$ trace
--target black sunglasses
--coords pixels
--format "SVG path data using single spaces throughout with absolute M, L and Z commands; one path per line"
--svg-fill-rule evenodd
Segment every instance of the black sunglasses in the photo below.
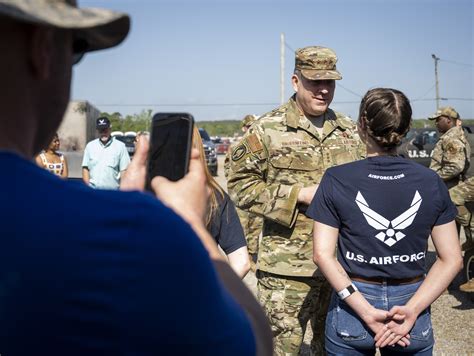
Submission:
M 75 38 L 73 41 L 73 65 L 79 63 L 84 56 L 88 49 L 88 44 L 86 40 L 79 38 Z

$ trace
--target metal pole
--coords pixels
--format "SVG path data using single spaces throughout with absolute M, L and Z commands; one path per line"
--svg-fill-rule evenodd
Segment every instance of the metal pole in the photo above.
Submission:
M 437 58 L 435 54 L 432 54 L 432 58 L 434 59 L 435 65 L 435 75 L 436 93 L 436 110 L 440 109 L 439 108 L 439 102 L 440 98 L 439 94 L 439 90 L 438 71 L 438 62 L 440 59 L 438 56 Z
M 285 38 L 284 33 L 281 33 L 280 40 L 280 104 L 283 104 L 285 101 L 285 89 L 284 84 L 285 86 Z

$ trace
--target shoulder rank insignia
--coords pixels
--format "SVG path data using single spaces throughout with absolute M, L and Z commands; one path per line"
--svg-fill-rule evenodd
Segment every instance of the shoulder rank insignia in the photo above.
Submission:
M 252 134 L 248 136 L 246 140 L 250 149 L 252 153 L 256 153 L 261 151 L 263 150 L 263 146 L 258 138 L 256 134 Z

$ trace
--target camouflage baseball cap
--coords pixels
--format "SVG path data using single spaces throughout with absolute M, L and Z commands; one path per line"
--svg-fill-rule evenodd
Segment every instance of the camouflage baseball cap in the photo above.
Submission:
M 454 119 L 460 119 L 460 115 L 459 114 L 453 107 L 448 106 L 446 107 L 442 107 L 437 110 L 436 113 L 429 117 L 429 120 L 434 120 L 438 118 L 438 117 L 445 116 Z
M 63 29 L 68 29 L 74 31 L 74 51 L 86 52 L 103 49 L 115 46 L 122 42 L 128 34 L 130 26 L 130 17 L 126 14 L 104 9 L 92 8 L 77 8 L 77 0 L 0 0 L 0 16 L 8 17 L 18 21 Z
M 243 119 L 241 123 L 242 127 L 247 127 L 251 125 L 258 117 L 259 116 L 253 115 L 246 115 Z
M 311 80 L 339 80 L 343 78 L 336 68 L 337 57 L 334 51 L 329 48 L 317 46 L 310 46 L 296 50 L 295 63 L 295 69 L 300 70 L 304 77 Z

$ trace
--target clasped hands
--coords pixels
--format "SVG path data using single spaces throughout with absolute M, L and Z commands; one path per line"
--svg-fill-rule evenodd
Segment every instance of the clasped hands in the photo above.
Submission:
M 367 325 L 374 333 L 375 347 L 382 348 L 386 346 L 393 346 L 397 344 L 403 347 L 406 347 L 410 345 L 410 337 L 409 333 L 415 323 L 417 316 L 408 306 L 394 306 L 390 311 L 386 311 L 374 308 L 364 320 Z

